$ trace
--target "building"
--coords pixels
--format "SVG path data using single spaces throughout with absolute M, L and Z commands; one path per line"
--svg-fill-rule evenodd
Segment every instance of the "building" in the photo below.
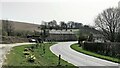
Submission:
M 69 30 L 65 31 L 67 30 L 51 30 L 49 31 L 50 35 L 45 39 L 48 41 L 76 41 L 77 39 L 76 35 L 71 31 Z
M 101 34 L 93 34 L 93 38 L 94 42 L 105 42 L 105 37 Z
M 76 41 L 77 39 L 77 38 L 73 31 L 69 30 L 64 30 L 66 29 L 62 30 L 55 30 L 53 29 L 48 31 L 48 36 L 44 39 L 47 41 Z M 41 30 L 37 30 L 35 31 L 39 33 L 37 34 L 41 34 L 42 31 Z

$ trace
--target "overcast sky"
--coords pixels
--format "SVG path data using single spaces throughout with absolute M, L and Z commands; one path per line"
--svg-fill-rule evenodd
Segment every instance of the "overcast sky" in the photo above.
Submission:
M 71 21 L 79 22 L 85 24 L 89 25 L 93 25 L 94 23 L 94 21 L 95 17 L 105 9 L 109 8 L 110 7 L 117 7 L 118 5 L 119 0 L 38 0 L 40 1 L 36 0 L 32 1 L 34 0 L 1 0 L 0 9 L 2 12 L 2 18 L 0 13 L 0 18 L 5 19 L 13 20 L 18 21 L 33 23 L 33 22 L 37 24 L 40 24 L 42 20 L 43 21 L 47 21 L 56 20 L 57 22 L 64 21 L 66 22 Z M 1 10 L 1 5 L 2 3 L 2 8 Z

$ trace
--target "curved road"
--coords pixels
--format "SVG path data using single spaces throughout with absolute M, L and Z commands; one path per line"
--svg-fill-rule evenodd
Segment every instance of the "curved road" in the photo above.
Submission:
M 63 56 L 61 58 L 76 66 L 118 66 L 118 63 L 115 63 L 101 59 L 86 55 L 78 52 L 70 48 L 70 45 L 74 43 L 77 43 L 75 42 L 59 42 L 59 43 L 54 45 L 50 47 L 50 49 L 54 54 L 58 56 L 59 55 Z

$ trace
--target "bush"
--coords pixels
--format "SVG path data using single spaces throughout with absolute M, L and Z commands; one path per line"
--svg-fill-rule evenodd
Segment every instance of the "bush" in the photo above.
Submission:
M 81 44 L 79 43 L 88 39 L 84 36 L 80 36 L 78 40 L 78 44 Z
M 89 42 L 85 42 L 83 46 L 82 44 L 82 48 L 86 50 L 94 52 L 100 54 L 110 56 L 119 58 L 120 56 L 120 50 L 119 52 L 120 47 L 120 43 L 97 43 Z
M 118 42 L 120 42 L 120 33 L 118 33 L 116 40 Z

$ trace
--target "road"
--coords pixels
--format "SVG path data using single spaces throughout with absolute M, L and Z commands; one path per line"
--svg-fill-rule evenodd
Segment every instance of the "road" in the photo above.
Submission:
M 76 66 L 119 66 L 117 65 L 119 64 L 115 63 L 101 59 L 86 55 L 78 52 L 70 48 L 70 45 L 74 43 L 78 43 L 76 42 L 59 42 L 59 43 L 54 45 L 50 47 L 50 49 L 54 54 L 58 56 L 59 55 L 63 56 L 61 58 L 69 62 L 70 63 L 71 63 Z
M 9 52 L 7 51 L 10 51 L 12 47 L 17 46 L 23 45 L 26 44 L 36 44 L 34 43 L 17 43 L 15 44 L 0 44 L 0 68 L 1 68 L 4 61 L 4 59 L 6 59 L 5 55 Z

